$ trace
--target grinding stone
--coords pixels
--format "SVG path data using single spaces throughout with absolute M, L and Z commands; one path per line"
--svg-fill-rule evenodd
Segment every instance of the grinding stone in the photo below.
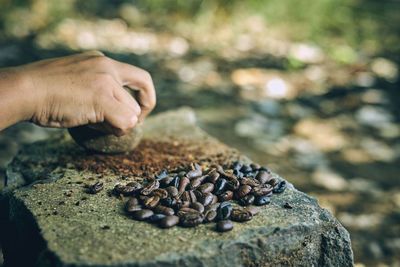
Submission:
M 142 137 L 142 130 L 140 126 L 136 125 L 129 133 L 123 136 L 119 137 L 112 134 L 107 134 L 97 130 L 90 128 L 86 126 L 81 126 L 67 129 L 70 134 L 77 144 L 81 146 L 90 151 L 105 153 L 109 154 L 122 153 L 126 152 L 131 151 L 137 146 L 140 141 Z

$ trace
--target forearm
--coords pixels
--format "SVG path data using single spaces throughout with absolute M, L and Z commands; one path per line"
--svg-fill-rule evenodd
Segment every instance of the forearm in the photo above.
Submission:
M 20 74 L 21 69 L 17 68 L 6 68 L 0 69 L 0 131 L 20 121 L 27 120 L 31 118 L 34 107 L 34 100 L 33 93 L 29 88 L 29 82 L 26 77 Z

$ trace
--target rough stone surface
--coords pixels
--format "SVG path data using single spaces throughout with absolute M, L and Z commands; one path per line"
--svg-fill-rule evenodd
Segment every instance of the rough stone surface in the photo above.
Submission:
M 100 131 L 83 126 L 68 129 L 68 130 L 72 137 L 79 145 L 88 150 L 97 152 L 114 154 L 115 153 L 122 153 L 127 152 L 133 150 L 137 146 L 140 141 L 142 137 L 142 131 L 141 126 L 137 125 L 132 129 L 126 135 L 118 137 L 114 135 L 110 134 L 106 134 Z
M 298 191 L 290 184 L 283 194 L 273 196 L 270 205 L 260 207 L 260 213 L 249 222 L 243 223 L 234 223 L 234 228 L 231 232 L 219 233 L 215 231 L 215 223 L 204 224 L 194 228 L 175 227 L 170 229 L 161 229 L 148 223 L 135 221 L 127 217 L 123 210 L 126 199 L 122 200 L 108 194 L 117 182 L 121 181 L 121 177 L 110 172 L 101 179 L 97 174 L 86 171 L 77 171 L 72 164 L 62 165 L 57 163 L 60 157 L 72 159 L 78 153 L 85 153 L 66 134 L 59 137 L 36 143 L 22 150 L 8 168 L 7 188 L 1 198 L 3 210 L 1 216 L 8 218 L 4 237 L 6 263 L 11 266 L 21 264 L 43 266 L 241 266 L 353 266 L 353 257 L 349 235 L 342 225 L 326 210 L 320 208 L 316 199 Z M 143 128 L 145 137 L 162 142 L 175 142 L 193 152 L 187 162 L 208 157 L 212 158 L 224 156 L 227 160 L 249 160 L 205 133 L 196 126 L 193 112 L 188 109 L 181 109 L 149 118 Z M 106 188 L 98 194 L 88 194 L 84 185 L 93 183 L 100 179 Z M 284 209 L 285 202 L 292 203 L 293 209 Z M 125 181 L 129 181 L 140 178 L 129 177 Z M 283 179 L 274 174 L 277 179 Z

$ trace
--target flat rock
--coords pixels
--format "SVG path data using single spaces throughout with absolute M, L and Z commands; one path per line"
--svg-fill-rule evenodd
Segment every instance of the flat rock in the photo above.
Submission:
M 188 108 L 159 114 L 146 120 L 143 128 L 144 138 L 138 148 L 131 154 L 107 156 L 89 164 L 95 155 L 89 154 L 75 144 L 68 135 L 62 135 L 27 146 L 17 155 L 7 170 L 7 187 L 1 196 L 2 206 L 1 216 L 8 219 L 2 233 L 6 263 L 10 266 L 216 266 L 264 266 L 268 265 L 353 266 L 353 255 L 348 232 L 327 210 L 320 208 L 316 199 L 298 191 L 289 183 L 285 192 L 271 197 L 271 204 L 260 208 L 260 213 L 249 222 L 235 223 L 232 231 L 223 233 L 215 232 L 215 223 L 203 224 L 194 228 L 175 227 L 170 229 L 161 229 L 149 223 L 134 221 L 123 212 L 126 200 L 113 196 L 111 192 L 117 182 L 141 181 L 147 179 L 151 170 L 168 169 L 193 162 L 199 162 L 204 165 L 216 162 L 223 164 L 239 159 L 250 162 L 247 158 L 208 135 L 196 126 L 194 113 Z M 142 172 L 125 174 L 123 170 L 107 165 L 110 161 L 135 166 L 133 160 L 143 158 Z M 98 181 L 104 182 L 104 189 L 96 194 L 89 194 L 85 186 Z M 147 150 L 160 154 L 161 161 L 154 163 L 159 158 L 149 159 L 137 149 Z M 292 205 L 292 209 L 283 208 L 287 201 Z M 274 174 L 277 179 L 282 180 L 278 175 Z

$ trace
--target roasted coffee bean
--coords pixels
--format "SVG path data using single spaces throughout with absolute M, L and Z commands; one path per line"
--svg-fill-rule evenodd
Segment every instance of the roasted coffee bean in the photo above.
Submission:
M 155 179 L 159 179 L 157 180 L 163 179 L 167 177 L 168 177 L 168 172 L 165 168 L 164 170 L 162 170 L 159 174 L 155 176 Z
M 219 195 L 223 193 L 226 186 L 227 180 L 223 178 L 219 178 L 215 184 L 214 188 L 214 192 L 213 192 L 215 195 Z
M 220 195 L 218 197 L 220 202 L 228 201 L 232 199 L 233 197 L 233 191 L 228 190 L 226 191 Z
M 253 216 L 251 212 L 245 209 L 241 208 L 234 208 L 231 213 L 230 219 L 237 222 L 243 222 L 251 220 Z
M 243 185 L 248 185 L 252 187 L 255 187 L 260 185 L 260 182 L 259 181 L 252 178 L 243 178 L 240 180 L 240 184 Z
M 239 188 L 240 184 L 239 180 L 235 178 L 227 178 L 227 180 L 226 184 L 227 188 L 228 188 L 233 191 L 237 190 Z
M 136 190 L 132 187 L 130 186 L 126 186 L 121 184 L 117 184 L 114 188 L 114 192 L 118 195 L 120 195 L 121 194 L 126 196 L 129 195 L 133 194 Z
M 193 190 L 199 187 L 202 183 L 203 182 L 201 178 L 200 180 L 201 177 L 197 178 L 196 178 L 191 181 L 190 186 L 189 186 L 191 190 Z M 203 175 L 202 177 L 204 177 Z
M 247 165 L 243 165 L 241 169 L 239 170 L 244 173 L 248 173 L 252 171 L 252 168 L 251 167 Z
M 91 194 L 95 194 L 101 191 L 102 189 L 103 191 L 104 185 L 102 182 L 98 182 L 94 184 L 89 187 L 89 191 Z
M 177 200 L 176 207 L 178 210 L 179 210 L 183 208 L 188 208 L 190 206 L 190 202 L 188 201 L 179 200 L 178 202 Z
M 217 209 L 217 220 L 225 220 L 229 218 L 231 214 L 233 208 L 231 204 L 228 202 L 222 202 L 218 208 Z
M 178 189 L 176 187 L 172 186 L 168 186 L 166 189 L 166 190 L 168 193 L 169 197 L 176 198 L 179 194 Z
M 161 205 L 158 205 L 158 206 L 154 208 L 154 212 L 161 214 L 170 215 L 174 215 L 175 212 L 174 211 L 172 208 Z
M 193 190 L 189 190 L 188 193 L 189 191 L 189 201 L 192 203 L 197 201 L 197 199 L 196 195 Z
M 125 206 L 125 210 L 128 212 L 133 212 L 139 210 L 143 209 L 142 208 L 140 204 L 139 206 L 138 200 L 135 198 L 133 198 L 128 200 Z
M 180 224 L 185 227 L 192 227 L 202 223 L 203 219 L 202 215 L 196 210 L 188 208 L 184 208 L 180 210 L 179 210 L 177 214 L 179 218 Z
M 153 191 L 157 189 L 158 189 L 160 184 L 158 180 L 153 180 L 150 182 L 143 188 L 142 189 L 140 193 L 143 195 L 149 195 Z
M 213 191 L 214 189 L 214 184 L 212 183 L 204 183 L 206 184 L 202 184 L 199 188 L 198 190 L 202 193 L 205 194 L 203 193 L 208 193 Z
M 264 184 L 268 182 L 272 177 L 270 174 L 265 171 L 259 171 L 256 177 L 257 180 L 262 184 Z
M 236 192 L 238 199 L 242 198 L 248 194 L 252 191 L 252 187 L 248 185 L 241 185 Z
M 213 201 L 214 195 L 211 193 L 206 193 L 204 194 L 203 194 L 199 202 L 205 206 L 206 206 L 212 203 Z
M 165 187 L 169 186 L 174 179 L 174 177 L 170 176 L 167 177 L 159 180 L 160 182 L 160 186 Z
M 204 211 L 204 206 L 199 202 L 194 202 L 192 203 L 191 203 L 189 207 L 196 210 L 201 213 L 205 212 Z
M 188 191 L 184 191 L 186 192 L 182 192 L 184 193 L 182 194 L 180 199 L 184 201 L 186 201 L 190 202 L 190 198 L 189 193 Z
M 239 170 L 238 171 L 242 168 L 243 164 L 243 162 L 239 161 L 237 161 L 233 163 L 231 167 L 231 169 L 235 170 Z
M 189 178 L 185 177 L 182 177 L 180 181 L 180 183 L 178 189 L 179 194 L 182 194 L 185 190 L 187 186 L 187 184 L 188 186 L 190 182 Z
M 224 232 L 229 231 L 233 229 L 233 225 L 232 221 L 228 220 L 221 220 L 223 221 L 219 221 L 216 226 L 217 227 L 217 231 L 222 232 Z
M 148 198 L 148 197 L 143 195 L 139 195 L 138 197 L 139 203 L 143 204 Z
M 202 175 L 202 171 L 201 166 L 196 163 L 194 163 L 191 167 L 192 170 L 187 173 L 186 172 L 186 177 L 190 179 L 198 177 Z
M 274 187 L 273 192 L 274 193 L 279 193 L 277 194 L 284 192 L 285 188 L 286 190 L 287 185 L 286 181 L 281 181 L 279 184 Z
M 203 194 L 198 190 L 195 190 L 193 191 L 195 195 L 197 200 L 200 200 L 202 198 Z
M 179 187 L 181 178 L 178 176 L 176 176 L 172 181 L 170 185 L 173 186 L 177 188 Z
M 264 184 L 257 187 L 254 187 L 251 191 L 251 193 L 255 196 L 263 196 L 268 194 L 272 192 L 273 188 L 272 186 L 268 184 Z
M 144 201 L 143 205 L 147 208 L 151 209 L 155 208 L 158 204 L 160 200 L 161 199 L 157 196 L 153 196 L 148 198 Z
M 155 213 L 151 210 L 147 209 L 143 209 L 138 211 L 133 212 L 132 216 L 134 219 L 142 221 L 147 219 L 153 215 Z
M 245 177 L 248 178 L 255 178 L 258 172 L 256 171 L 251 171 L 253 172 L 249 172 L 245 174 Z
M 167 216 L 164 214 L 154 214 L 148 218 L 148 221 L 152 223 L 156 223 L 160 221 L 161 220 Z
M 214 210 L 210 210 L 206 212 L 203 213 L 205 214 L 204 217 L 204 221 L 206 222 L 210 222 L 214 221 L 217 215 L 217 212 Z
M 174 215 L 170 215 L 168 216 L 167 216 L 162 219 L 161 220 L 159 224 L 161 228 L 170 228 L 178 224 L 179 222 L 179 217 Z
M 258 164 L 256 163 L 251 163 L 250 166 L 254 172 L 255 171 L 256 171 L 262 167 Z
M 161 199 L 163 199 L 167 198 L 169 194 L 167 190 L 162 188 L 159 188 L 157 189 L 152 192 L 152 196 L 157 196 Z
M 171 197 L 167 197 L 167 198 L 160 201 L 162 205 L 166 206 L 167 207 L 172 207 L 176 205 L 177 200 Z
M 249 206 L 244 208 L 249 211 L 253 216 L 257 215 L 259 213 L 259 209 L 257 207 L 253 206 Z
M 267 182 L 267 183 L 274 187 L 278 184 L 278 180 L 274 178 L 273 178 L 271 179 Z
M 220 165 L 216 165 L 215 167 L 217 172 L 221 174 L 224 173 L 224 170 L 222 166 Z
M 247 206 L 252 204 L 254 202 L 255 198 L 253 195 L 247 195 L 243 197 L 244 198 L 239 199 L 239 204 L 243 206 Z
M 220 174 L 215 170 L 217 169 L 213 169 L 213 171 L 209 173 L 208 172 L 208 176 L 207 181 L 213 183 L 213 184 L 216 183 L 220 176 Z
M 258 196 L 260 197 L 256 197 L 254 201 L 254 204 L 258 206 L 260 206 L 265 205 L 270 203 L 270 198 L 267 196 Z
M 219 206 L 219 204 L 217 203 L 213 204 L 212 204 L 205 206 L 204 213 L 208 212 L 210 210 L 215 210 L 216 212 L 216 210 Z
M 288 209 L 292 209 L 293 207 L 290 203 L 286 202 L 284 205 L 284 208 Z
M 218 196 L 214 195 L 213 194 L 213 198 L 210 204 L 208 205 L 214 205 L 212 204 L 218 203 Z

